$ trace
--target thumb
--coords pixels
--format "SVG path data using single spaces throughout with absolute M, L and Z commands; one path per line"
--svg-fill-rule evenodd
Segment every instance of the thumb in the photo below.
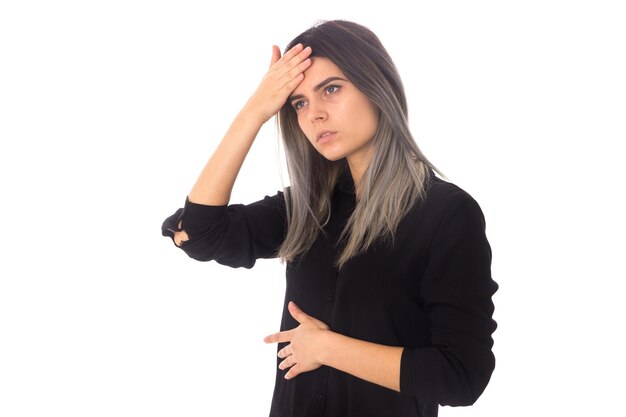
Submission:
M 271 60 L 270 67 L 276 63 L 280 58 L 281 57 L 281 53 L 279 47 L 275 45 L 272 45 L 272 58 Z
M 300 309 L 294 302 L 290 301 L 288 305 L 288 308 L 290 313 L 294 319 L 300 323 L 301 323 L 309 317 L 309 316 Z

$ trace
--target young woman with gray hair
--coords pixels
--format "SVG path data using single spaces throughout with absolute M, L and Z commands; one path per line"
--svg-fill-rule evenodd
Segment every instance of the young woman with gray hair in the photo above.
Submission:
M 214 260 L 227 266 L 252 268 L 256 259 L 278 257 L 286 261 L 286 292 L 280 331 L 265 338 L 266 343 L 278 343 L 278 367 L 270 416 L 437 416 L 438 405 L 472 405 L 485 389 L 495 365 L 492 334 L 496 328 L 492 298 L 498 287 L 491 277 L 491 252 L 480 207 L 468 193 L 435 175 L 436 170 L 417 147 L 408 126 L 406 100 L 402 82 L 389 55 L 374 33 L 359 24 L 339 20 L 323 22 L 305 31 L 289 44 L 283 56 L 274 45 L 270 69 L 237 117 L 201 173 L 182 208 L 166 219 L 161 230 L 192 258 L 202 261 Z M 248 205 L 229 204 L 231 191 L 241 166 L 261 126 L 277 113 L 291 184 L 283 191 Z

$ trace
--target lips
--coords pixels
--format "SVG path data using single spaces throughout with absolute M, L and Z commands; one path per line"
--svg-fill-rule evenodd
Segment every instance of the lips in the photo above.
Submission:
M 338 132 L 334 131 L 328 130 L 322 130 L 317 136 L 317 141 L 319 142 L 323 140 L 325 138 Z

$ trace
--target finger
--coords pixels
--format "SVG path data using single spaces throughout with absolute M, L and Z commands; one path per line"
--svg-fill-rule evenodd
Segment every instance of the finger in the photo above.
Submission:
M 281 57 L 281 54 L 280 49 L 278 46 L 274 45 L 272 47 L 272 58 L 271 60 L 270 67 L 276 63 Z
M 285 69 L 288 71 L 297 67 L 301 63 L 309 58 L 312 53 L 312 48 L 308 46 L 299 52 L 293 56 L 289 56 L 285 55 Z
M 308 46 L 304 48 L 299 52 L 298 52 L 296 56 L 297 56 L 298 60 L 303 60 L 310 56 L 312 53 L 312 48 L 309 46 Z
M 300 368 L 301 368 L 299 364 L 294 364 L 285 375 L 284 378 L 286 379 L 290 379 L 294 378 L 300 374 Z
M 307 68 L 311 66 L 312 62 L 311 58 L 305 58 L 304 60 L 298 63 L 294 66 L 290 68 L 285 68 L 284 76 L 285 75 L 287 79 L 292 79 L 297 77 L 301 74 L 306 71 Z
M 291 331 L 283 331 L 285 332 L 281 332 L 270 335 L 265 337 L 264 340 L 265 343 L 278 343 L 287 342 L 291 341 Z
M 292 355 L 293 353 L 291 350 L 290 345 L 287 345 L 287 346 L 280 350 L 279 351 L 276 355 L 280 358 L 285 358 Z
M 301 43 L 297 43 L 299 44 L 294 45 L 291 49 L 284 54 L 283 59 L 287 61 L 298 54 L 299 53 L 304 49 L 305 49 L 303 45 Z
M 300 309 L 294 302 L 290 301 L 288 305 L 288 309 L 293 318 L 297 320 L 299 324 L 300 323 L 301 323 L 309 318 L 309 316 Z
M 312 52 L 312 48 L 308 46 L 304 49 L 301 44 L 299 44 L 287 52 L 280 60 L 277 70 L 279 70 L 279 73 L 284 75 L 299 65 L 303 61 L 307 59 Z
M 174 240 L 176 245 L 179 246 L 183 243 L 182 242 L 189 240 L 189 238 L 187 234 L 183 229 L 182 231 L 176 232 L 174 232 Z
M 288 71 L 285 76 L 285 83 L 284 87 L 288 92 L 292 92 L 302 81 L 304 78 L 304 73 L 307 68 L 311 66 L 312 62 L 310 58 L 307 58 L 296 66 Z
M 295 362 L 292 358 L 292 356 L 291 356 L 280 362 L 279 366 L 279 369 L 284 370 L 293 366 L 296 364 Z

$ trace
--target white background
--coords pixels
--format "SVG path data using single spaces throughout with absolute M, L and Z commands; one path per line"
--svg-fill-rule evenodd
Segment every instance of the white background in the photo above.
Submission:
M 625 223 L 623 145 L 626 138 L 626 16 L 621 1 L 461 1 L 364 3 L 359 1 L 270 2 L 128 1 L 4 1 L 0 7 L 0 162 L 2 238 L 0 242 L 0 416 L 267 416 L 275 374 L 275 345 L 265 345 L 261 338 L 278 330 L 284 290 L 284 267 L 277 261 L 260 261 L 252 271 L 193 261 L 159 233 L 162 221 L 180 207 L 208 157 L 265 72 L 275 43 L 281 47 L 319 19 L 345 18 L 366 25 L 376 32 L 395 60 L 407 89 L 412 130 L 422 150 L 451 180 L 474 196 L 483 208 L 494 255 L 493 276 L 501 288 L 494 298 L 498 328 L 494 335 L 497 366 L 487 390 L 473 408 L 441 408 L 441 416 L 523 416 L 582 415 L 623 416 L 624 336 Z M 249 203 L 281 189 L 274 123 L 268 123 L 261 131 L 236 184 L 231 202 Z

